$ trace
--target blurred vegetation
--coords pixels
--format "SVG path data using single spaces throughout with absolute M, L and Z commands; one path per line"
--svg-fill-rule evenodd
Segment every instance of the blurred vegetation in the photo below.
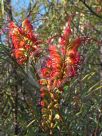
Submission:
M 29 1 L 28 7 L 22 7 L 17 11 L 11 4 L 10 0 L 0 0 L 0 30 L 1 28 L 0 37 L 0 110 L 1 114 L 0 119 L 0 136 L 12 136 L 16 135 L 21 136 L 48 136 L 49 134 L 45 134 L 41 132 L 40 125 L 40 121 L 41 117 L 40 108 L 38 104 L 39 98 L 39 88 L 36 88 L 34 82 L 33 71 L 33 64 L 31 64 L 30 68 L 26 67 L 19 66 L 11 55 L 11 44 L 8 38 L 8 30 L 6 29 L 9 22 L 9 20 L 14 20 L 17 24 L 21 25 L 21 23 L 26 17 L 30 18 L 33 25 L 37 30 L 41 38 L 46 40 L 49 36 L 58 35 L 61 33 L 64 25 L 70 15 L 74 15 L 73 21 L 71 24 L 73 31 L 73 37 L 78 35 L 85 36 L 93 39 L 91 40 L 80 47 L 80 52 L 82 57 L 80 66 L 78 70 L 78 73 L 70 83 L 64 86 L 64 91 L 61 102 L 61 110 L 63 117 L 63 121 L 61 124 L 60 129 L 54 131 L 54 136 L 102 136 L 102 1 L 100 0 L 34 0 L 36 1 L 30 0 Z M 20 0 L 14 1 L 19 3 L 22 1 Z

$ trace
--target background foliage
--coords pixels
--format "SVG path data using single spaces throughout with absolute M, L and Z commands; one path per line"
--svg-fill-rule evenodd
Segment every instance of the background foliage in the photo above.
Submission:
M 1 113 L 0 122 L 0 136 L 11 136 L 15 135 L 24 136 L 46 136 L 49 134 L 43 134 L 40 129 L 39 125 L 41 117 L 40 108 L 38 104 L 39 100 L 39 88 L 36 88 L 33 75 L 34 71 L 33 66 L 33 62 L 30 66 L 26 65 L 25 69 L 21 66 L 19 66 L 11 55 L 11 44 L 8 38 L 8 31 L 7 26 L 10 20 L 14 20 L 17 24 L 21 25 L 21 23 L 26 17 L 30 18 L 33 25 L 37 30 L 41 38 L 46 40 L 50 36 L 48 35 L 52 36 L 56 34 L 60 34 L 65 23 L 70 15 L 73 15 L 74 17 L 72 24 L 73 33 L 73 37 L 79 35 L 86 36 L 92 39 L 91 40 L 80 47 L 80 50 L 82 57 L 81 63 L 77 75 L 70 83 L 65 85 L 64 88 L 63 98 L 61 101 L 61 110 L 63 117 L 63 122 L 59 131 L 55 131 L 54 135 L 69 136 L 102 136 L 102 73 L 102 23 L 102 0 L 34 0 L 28 1 L 24 3 L 24 1 L 18 0 L 17 1 L 1 0 L 0 3 L 0 27 L 1 31 L 0 36 L 0 90 L 0 109 Z M 19 4 L 19 6 L 15 6 L 14 3 Z

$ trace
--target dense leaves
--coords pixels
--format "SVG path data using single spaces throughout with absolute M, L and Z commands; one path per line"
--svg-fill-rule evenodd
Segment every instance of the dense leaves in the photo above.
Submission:
M 29 8 L 22 8 L 16 11 L 15 7 L 12 7 L 12 18 L 10 13 L 10 8 L 6 10 L 6 2 L 1 4 L 2 9 L 0 12 L 2 15 L 0 23 L 1 32 L 0 39 L 0 57 L 1 73 L 0 77 L 1 91 L 0 107 L 3 115 L 0 118 L 0 135 L 23 135 L 27 136 L 38 135 L 54 135 L 71 136 L 101 135 L 102 131 L 102 74 L 101 67 L 102 59 L 101 51 L 102 53 L 101 45 L 102 41 L 101 36 L 102 6 L 102 2 L 99 0 L 88 1 L 80 0 L 74 0 L 48 1 L 38 0 L 37 2 L 29 1 Z M 8 24 L 11 28 L 11 31 L 9 35 L 8 31 Z M 63 27 L 68 20 L 68 22 L 63 32 Z M 45 128 L 46 124 L 46 120 L 49 127 Z M 42 114 L 48 115 L 42 118 Z M 52 101 L 52 105 L 50 105 L 50 98 Z M 37 28 L 36 33 L 33 27 Z M 11 18 L 15 23 L 11 23 Z M 55 112 L 51 114 L 53 108 Z M 52 125 L 51 123 L 47 120 L 52 120 Z M 46 84 L 48 88 L 45 88 Z M 42 123 L 44 120 L 45 124 Z M 53 92 L 53 88 L 55 88 Z

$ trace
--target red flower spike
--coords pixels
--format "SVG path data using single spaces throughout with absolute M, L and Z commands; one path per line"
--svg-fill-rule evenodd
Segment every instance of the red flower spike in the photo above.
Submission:
M 63 33 L 59 39 L 58 44 L 54 45 L 52 45 L 52 41 L 50 40 L 54 40 L 54 38 L 50 38 L 48 41 L 49 48 L 48 49 L 49 53 L 46 58 L 44 62 L 41 67 L 41 76 L 42 80 L 40 80 L 41 89 L 42 88 L 46 87 L 46 91 L 45 92 L 43 88 L 41 92 L 41 96 L 42 102 L 41 100 L 42 110 L 42 114 L 44 115 L 49 113 L 49 107 L 50 107 L 54 114 L 55 113 L 56 115 L 56 110 L 55 106 L 53 109 L 53 101 L 55 102 L 54 104 L 57 105 L 57 108 L 59 107 L 58 105 L 60 105 L 60 97 L 63 91 L 63 85 L 68 82 L 68 79 L 70 79 L 76 75 L 78 67 L 78 65 L 80 61 L 80 55 L 78 51 L 78 47 L 79 47 L 83 39 L 78 37 L 78 38 L 74 40 L 70 40 L 71 30 L 70 26 L 71 20 L 70 18 L 67 23 Z M 44 114 L 43 113 L 43 107 L 48 112 L 44 113 Z M 49 125 L 45 123 L 45 127 Z M 47 104 L 45 103 L 43 103 L 47 101 L 48 102 Z M 50 122 L 50 124 L 52 123 L 52 119 Z M 45 122 L 46 122 L 46 120 L 42 120 Z M 49 97 L 50 94 L 50 99 Z M 44 105 L 46 104 L 46 106 Z M 70 42 L 71 41 L 73 42 Z
M 43 78 L 47 78 L 50 82 L 50 83 L 55 81 L 53 80 L 56 80 L 56 85 L 55 87 L 59 85 L 60 87 L 61 82 L 63 82 L 66 78 L 70 77 L 74 77 L 76 75 L 77 69 L 77 65 L 79 64 L 80 60 L 80 54 L 78 52 L 78 48 L 83 40 L 83 39 L 79 37 L 71 42 L 70 44 L 69 40 L 70 41 L 71 30 L 70 26 L 71 22 L 71 18 L 70 18 L 67 23 L 62 35 L 61 36 L 59 39 L 57 47 L 56 45 L 51 45 L 51 40 L 49 43 L 49 59 L 45 61 L 45 66 L 42 70 L 41 68 L 41 72 L 43 76 Z M 55 39 L 53 38 L 52 38 L 53 40 Z M 49 88 L 51 88 L 50 86 Z
M 22 62 L 23 65 L 27 60 L 28 56 L 29 54 L 29 56 L 33 54 L 34 55 L 40 54 L 39 53 L 39 51 L 40 49 L 38 44 L 42 43 L 41 42 L 41 41 L 37 39 L 36 34 L 33 33 L 33 27 L 28 19 L 25 19 L 22 23 L 22 27 L 20 27 L 16 26 L 14 22 L 11 22 L 9 26 L 10 30 L 9 32 L 9 36 L 11 37 L 14 48 L 14 53 L 15 57 L 17 60 L 17 62 L 21 62 L 19 64 Z M 19 51 L 21 50 L 21 47 L 23 51 Z M 25 58 L 23 59 L 21 61 L 21 58 Z

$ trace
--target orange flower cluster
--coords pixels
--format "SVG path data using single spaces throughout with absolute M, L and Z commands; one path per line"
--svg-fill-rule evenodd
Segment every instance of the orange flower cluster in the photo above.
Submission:
M 53 128 L 57 127 L 56 126 L 55 124 L 58 124 L 62 119 L 61 115 L 60 114 L 60 105 L 61 95 L 63 91 L 63 84 L 67 82 L 69 78 L 71 78 L 75 76 L 78 68 L 78 65 L 80 61 L 80 55 L 78 51 L 78 47 L 80 46 L 83 39 L 79 37 L 73 40 L 69 37 L 71 37 L 71 29 L 70 27 L 71 19 L 69 19 L 64 30 L 62 35 L 60 36 L 57 44 L 52 44 L 54 43 L 49 42 L 48 51 L 48 55 L 45 60 L 45 62 L 44 62 L 40 72 L 41 80 L 40 78 L 41 92 L 41 103 L 40 103 L 42 107 L 42 127 L 44 130 L 45 131 L 50 130 L 50 134 L 52 134 Z M 55 38 L 50 39 L 53 41 L 54 39 Z
M 58 87 L 67 79 L 70 77 L 74 77 L 77 71 L 77 67 L 80 61 L 80 54 L 78 52 L 78 47 L 80 46 L 82 39 L 79 37 L 74 40 L 71 40 L 70 42 L 71 31 L 70 24 L 70 20 L 68 20 L 68 21 L 65 28 L 63 33 L 59 39 L 58 44 L 56 45 L 50 43 L 49 46 L 49 54 L 48 58 L 45 63 L 45 65 L 41 70 L 41 75 L 42 79 L 44 79 L 50 82 L 50 87 L 51 85 L 52 87 L 54 82 L 54 86 Z M 55 82 L 56 80 L 56 84 Z
M 14 55 L 16 59 L 19 64 L 24 64 L 27 60 L 30 55 L 37 54 L 39 51 L 39 45 L 37 45 L 41 43 L 41 40 L 38 40 L 37 36 L 33 31 L 33 27 L 28 19 L 26 19 L 22 22 L 22 26 L 20 27 L 16 26 L 14 22 L 10 22 L 9 29 L 10 27 L 10 31 L 9 33 L 11 40 L 12 38 L 13 46 L 13 55 Z

